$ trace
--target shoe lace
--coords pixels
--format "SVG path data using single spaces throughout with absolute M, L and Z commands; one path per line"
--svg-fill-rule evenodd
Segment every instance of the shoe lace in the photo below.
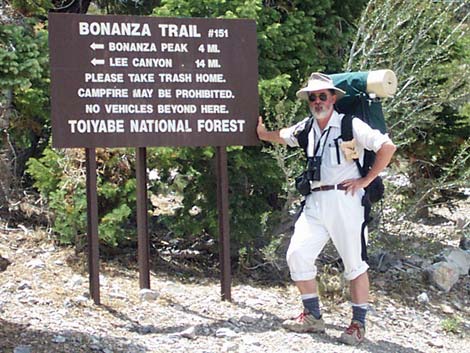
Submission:
M 303 322 L 305 318 L 308 314 L 304 312 L 301 312 L 295 319 L 296 321 Z
M 355 334 L 354 333 L 356 330 L 357 332 L 357 334 L 360 339 L 361 337 L 360 327 L 358 323 L 354 322 L 355 323 L 351 323 L 349 327 L 346 329 L 346 333 L 349 335 Z

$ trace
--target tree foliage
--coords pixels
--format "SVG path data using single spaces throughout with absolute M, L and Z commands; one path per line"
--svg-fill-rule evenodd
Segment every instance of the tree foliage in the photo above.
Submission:
M 70 13 L 87 13 L 91 0 L 12 0 L 12 3 L 15 9 L 25 15 L 31 17 L 37 17 L 45 19 L 49 11 L 53 12 Z
M 47 32 L 41 24 L 33 20 L 26 20 L 21 25 L 9 24 L 0 26 L 0 108 L 1 135 L 0 148 L 2 157 L 0 163 L 2 173 L 0 179 L 1 186 L 0 197 L 4 206 L 10 194 L 15 177 L 21 177 L 27 159 L 36 153 L 40 144 L 46 144 L 49 136 L 49 76 L 48 61 Z
M 107 14 L 139 15 L 148 15 L 152 12 L 155 7 L 159 5 L 160 0 L 98 0 L 94 2 L 98 8 L 103 11 Z
M 420 199 L 420 204 L 431 197 L 438 190 L 468 184 L 469 154 L 468 136 L 470 135 L 470 118 L 462 110 L 469 100 L 470 92 L 469 70 L 470 52 L 469 29 L 470 19 L 467 5 L 463 2 L 370 0 L 362 15 L 356 38 L 351 48 L 346 70 L 367 70 L 379 68 L 390 68 L 397 74 L 399 83 L 398 90 L 394 98 L 385 100 L 384 107 L 390 130 L 402 156 L 413 185 L 411 193 L 415 193 Z
M 58 235 L 58 239 L 61 243 L 83 245 L 86 238 L 86 209 L 87 205 L 86 190 L 85 158 L 83 149 L 52 150 L 48 148 L 40 159 L 32 158 L 28 161 L 28 172 L 35 181 L 34 185 L 48 201 L 50 207 L 54 212 L 53 229 Z M 100 219 L 99 230 L 100 238 L 105 245 L 112 246 L 128 244 L 133 235 L 135 227 L 135 211 L 136 191 L 135 171 L 131 165 L 135 164 L 131 154 L 124 149 L 97 149 L 96 157 L 97 161 L 97 189 L 99 201 L 98 214 Z

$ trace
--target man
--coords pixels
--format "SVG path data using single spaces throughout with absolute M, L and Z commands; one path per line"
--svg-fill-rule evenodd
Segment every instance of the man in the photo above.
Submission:
M 376 154 L 376 159 L 371 169 L 365 177 L 361 177 L 357 167 L 346 147 L 347 143 L 342 146 L 341 133 L 341 120 L 344 115 L 335 112 L 334 105 L 344 95 L 344 91 L 334 86 L 330 77 L 320 73 L 314 73 L 309 78 L 308 85 L 297 92 L 297 97 L 308 101 L 310 111 L 314 119 L 311 131 L 305 131 L 309 134 L 308 142 L 311 153 L 310 157 L 316 157 L 320 171 L 316 178 L 310 181 L 312 191 L 306 198 L 304 207 L 295 225 L 295 229 L 286 256 L 292 278 L 300 292 L 304 310 L 297 318 L 284 321 L 283 328 L 298 332 L 324 332 L 325 325 L 321 315 L 316 280 L 316 270 L 315 261 L 324 246 L 331 238 L 343 261 L 345 268 L 344 276 L 350 283 L 353 314 L 351 324 L 341 336 L 339 340 L 346 344 L 355 345 L 363 341 L 365 332 L 365 321 L 368 305 L 369 281 L 367 272 L 368 266 L 363 257 L 367 228 L 363 233 L 364 209 L 362 201 L 365 189 L 389 163 L 396 149 L 391 140 L 359 119 L 353 119 L 354 153 L 362 160 L 364 149 L 373 150 Z M 308 117 L 294 126 L 275 131 L 267 131 L 260 116 L 257 128 L 258 137 L 262 140 L 295 146 L 299 146 L 298 136 L 305 128 Z

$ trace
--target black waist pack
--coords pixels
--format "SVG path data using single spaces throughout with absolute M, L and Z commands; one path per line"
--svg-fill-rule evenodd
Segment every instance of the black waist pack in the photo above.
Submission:
M 296 189 L 301 195 L 306 196 L 310 194 L 311 192 L 311 187 L 310 182 L 307 177 L 307 172 L 303 172 L 300 176 L 296 177 L 295 181 L 295 185 Z
M 381 177 L 377 176 L 365 189 L 366 195 L 371 203 L 375 203 L 384 197 L 384 185 Z

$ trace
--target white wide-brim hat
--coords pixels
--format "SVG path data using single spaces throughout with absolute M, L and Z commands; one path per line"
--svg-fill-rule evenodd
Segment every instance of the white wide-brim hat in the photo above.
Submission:
M 320 73 L 316 72 L 311 74 L 308 80 L 307 86 L 297 91 L 296 96 L 301 99 L 308 100 L 308 93 L 323 90 L 329 90 L 331 89 L 336 91 L 337 101 L 343 97 L 346 92 L 334 86 L 332 79 L 327 75 Z

